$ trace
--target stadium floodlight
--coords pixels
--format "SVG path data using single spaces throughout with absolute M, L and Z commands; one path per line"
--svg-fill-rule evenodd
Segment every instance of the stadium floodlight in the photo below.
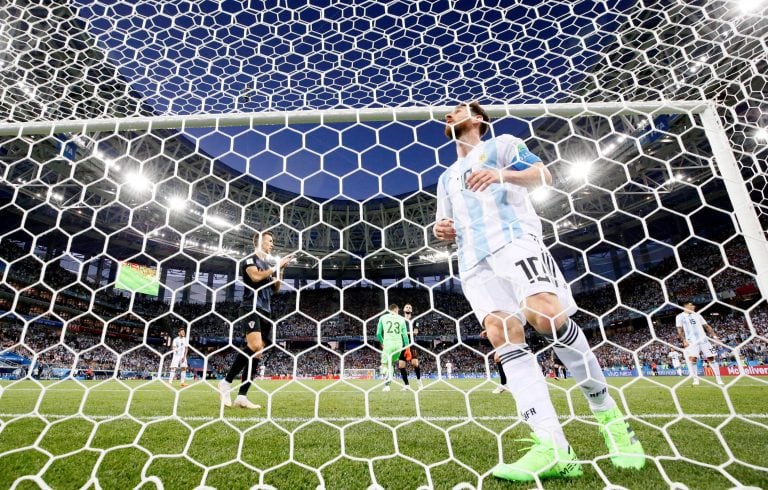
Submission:
M 530 193 L 531 199 L 535 202 L 544 202 L 547 198 L 550 193 L 549 187 L 543 186 L 535 189 Z
M 167 202 L 170 209 L 176 211 L 183 211 L 186 207 L 186 201 L 184 198 L 177 196 L 174 196 L 167 198 Z
M 572 179 L 579 180 L 586 180 L 588 176 L 593 163 L 591 160 L 583 159 L 579 159 L 574 162 L 571 166 L 570 171 L 570 175 Z
M 759 128 L 754 134 L 754 138 L 759 141 L 766 142 L 768 142 L 768 129 L 764 128 Z
M 671 185 L 677 182 L 691 182 L 693 177 L 688 176 L 687 178 L 684 173 L 679 172 L 670 176 L 664 183 L 665 187 Z
M 36 95 L 36 91 L 28 85 L 22 81 L 16 83 L 17 88 L 22 91 L 27 98 L 32 102 L 38 104 L 45 112 L 48 108 L 47 104 L 40 100 Z
M 739 10 L 743 13 L 751 13 L 757 11 L 760 7 L 764 0 L 739 0 L 738 4 Z
M 608 144 L 602 148 L 602 152 L 605 156 L 610 154 L 616 149 L 617 145 L 616 143 L 612 143 Z
M 28 86 L 28 85 L 21 81 L 20 81 L 16 83 L 16 85 L 27 97 L 34 100 L 36 98 L 34 90 Z
M 153 186 L 150 180 L 139 172 L 131 172 L 126 175 L 125 182 L 130 188 L 137 192 L 141 192 L 149 190 Z
M 78 134 L 71 137 L 71 140 L 75 142 L 79 147 L 84 148 L 88 146 L 88 142 L 86 140 L 83 136 Z
M 96 149 L 91 156 L 103 162 L 106 166 L 116 169 L 114 170 L 119 170 L 120 166 L 116 163 L 117 162 L 106 155 L 106 154 Z
M 64 199 L 64 195 L 60 193 L 56 192 L 52 190 L 49 190 L 48 195 L 50 199 L 60 202 Z
M 235 226 L 234 224 L 222 217 L 218 216 L 206 216 L 205 219 L 206 224 L 222 228 L 229 228 Z
M 437 251 L 419 255 L 419 259 L 423 261 L 433 262 L 431 263 L 441 262 L 449 259 L 451 254 L 447 251 Z

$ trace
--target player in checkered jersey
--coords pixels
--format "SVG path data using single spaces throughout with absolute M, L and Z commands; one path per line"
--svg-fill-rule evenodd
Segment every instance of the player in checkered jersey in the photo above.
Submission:
M 708 338 L 717 339 L 718 338 L 713 329 L 700 314 L 696 313 L 696 305 L 689 300 L 682 304 L 684 311 L 676 316 L 676 324 L 678 335 L 684 349 L 684 356 L 690 375 L 693 379 L 693 385 L 698 385 L 700 382 L 696 365 L 699 355 L 708 361 L 714 372 L 718 385 L 723 385 L 715 352 Z M 705 333 L 706 328 L 709 338 Z
M 221 404 L 225 407 L 236 407 L 248 409 L 257 409 L 262 408 L 248 399 L 247 394 L 258 369 L 263 350 L 271 336 L 272 325 L 271 314 L 271 297 L 279 291 L 281 287 L 285 268 L 293 259 L 293 255 L 287 255 L 272 265 L 270 258 L 274 243 L 274 237 L 271 231 L 267 230 L 253 234 L 254 254 L 245 258 L 240 265 L 240 272 L 244 286 L 242 303 L 238 311 L 240 322 L 244 330 L 246 344 L 238 353 L 225 378 L 219 381 L 218 388 Z M 242 379 L 234 405 L 231 399 L 232 384 L 239 374 Z
M 598 422 L 614 467 L 640 469 L 646 464 L 643 448 L 609 391 L 603 372 L 580 327 L 570 318 L 577 310 L 568 285 L 542 239 L 542 223 L 531 202 L 529 191 L 552 182 L 551 174 L 539 157 L 529 151 L 523 140 L 508 134 L 482 139 L 490 126 L 488 113 L 476 102 L 458 104 L 446 117 L 445 135 L 456 143 L 457 159 L 438 179 L 436 221 L 432 231 L 437 239 L 457 242 L 460 276 L 463 290 L 477 318 L 499 356 L 508 381 L 507 386 L 515 400 L 521 417 L 533 430 L 531 450 L 512 464 L 499 464 L 492 472 L 494 476 L 508 480 L 530 482 L 545 478 L 578 477 L 583 471 L 567 440 L 549 395 L 548 387 L 535 356 L 525 341 L 525 324 L 529 324 L 539 333 L 546 336 L 585 396 Z

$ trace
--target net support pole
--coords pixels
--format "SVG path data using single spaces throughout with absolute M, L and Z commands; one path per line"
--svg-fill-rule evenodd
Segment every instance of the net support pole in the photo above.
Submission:
M 763 299 L 768 298 L 768 245 L 748 189 L 739 169 L 738 164 L 730 147 L 728 138 L 713 104 L 709 104 L 707 108 L 701 113 L 701 118 L 704 129 L 712 148 L 713 155 L 723 178 L 725 187 L 733 206 L 736 219 L 746 242 L 747 247 L 753 261 L 757 275 L 756 280 Z

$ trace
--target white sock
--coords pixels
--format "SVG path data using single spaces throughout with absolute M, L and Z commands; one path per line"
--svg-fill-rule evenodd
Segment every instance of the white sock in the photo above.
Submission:
M 711 360 L 710 365 L 718 382 L 722 380 L 721 379 L 719 368 L 719 363 L 716 361 L 712 361 Z
M 682 376 L 682 370 L 679 366 L 677 369 L 677 374 L 678 376 Z
M 175 376 L 176 371 L 175 369 L 171 369 L 170 375 L 169 378 L 169 382 L 172 382 Z
M 686 363 L 689 371 L 689 376 L 690 376 L 695 379 L 698 379 L 698 373 L 696 364 L 693 363 L 690 359 L 686 359 Z
M 180 374 L 180 382 L 183 383 L 185 382 L 186 378 L 186 370 L 182 370 Z
M 503 368 L 508 380 L 507 386 L 515 401 L 521 417 L 531 428 L 537 436 L 551 440 L 560 447 L 564 449 L 569 448 L 561 425 L 551 400 L 546 382 L 535 356 L 531 353 L 526 344 L 516 344 L 502 346 L 498 351 Z
M 569 318 L 563 327 L 558 332 L 556 341 L 553 347 L 556 354 L 561 360 L 567 369 L 571 371 L 573 379 L 578 383 L 593 412 L 610 410 L 616 407 L 616 403 L 610 395 L 605 377 L 597 359 L 588 344 L 587 340 L 580 327 Z

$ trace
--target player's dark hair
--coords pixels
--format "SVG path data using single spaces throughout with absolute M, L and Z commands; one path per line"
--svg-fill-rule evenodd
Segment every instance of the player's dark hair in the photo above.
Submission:
M 394 303 L 390 303 L 388 307 L 389 310 L 392 311 L 399 310 L 399 306 L 398 305 Z
M 680 305 L 684 307 L 689 304 L 695 306 L 695 303 L 691 300 L 685 300 L 681 302 Z
M 469 107 L 470 115 L 473 116 L 480 115 L 485 123 L 486 124 L 482 124 L 479 130 L 481 137 L 486 133 L 489 127 L 490 118 L 486 111 L 481 106 L 478 101 L 474 100 L 473 101 L 466 103 L 460 105 Z
M 272 231 L 268 230 L 261 232 L 255 232 L 252 239 L 254 247 L 258 248 L 261 240 L 264 236 L 272 236 L 274 239 L 274 235 Z

